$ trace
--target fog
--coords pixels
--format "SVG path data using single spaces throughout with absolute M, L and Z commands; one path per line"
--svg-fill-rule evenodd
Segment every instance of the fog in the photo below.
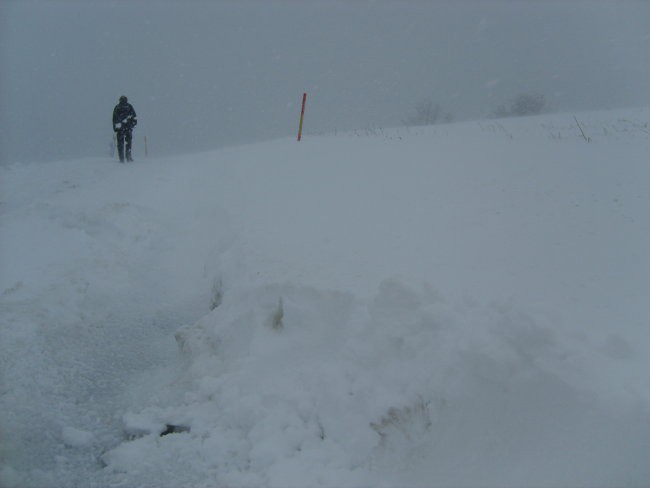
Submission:
M 127 95 L 138 113 L 139 124 L 134 133 L 135 157 L 142 157 L 144 135 L 152 156 L 188 152 L 296 134 L 302 92 L 308 92 L 305 133 L 401 125 L 421 99 L 431 99 L 459 120 L 482 118 L 520 93 L 541 93 L 554 111 L 570 111 L 650 105 L 650 2 L 486 0 L 466 1 L 172 1 L 114 0 L 76 1 L 4 1 L 0 5 L 0 163 L 108 155 L 112 136 L 111 113 L 120 95 Z

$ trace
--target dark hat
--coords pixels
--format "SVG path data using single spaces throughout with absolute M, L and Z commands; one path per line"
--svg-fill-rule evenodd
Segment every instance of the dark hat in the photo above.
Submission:
M 123 95 L 124 96 L 120 96 L 119 101 L 122 103 L 126 103 L 128 101 L 127 97 Z

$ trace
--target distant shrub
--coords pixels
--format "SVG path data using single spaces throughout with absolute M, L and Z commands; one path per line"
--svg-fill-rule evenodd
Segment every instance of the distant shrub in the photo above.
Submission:
M 404 125 L 410 126 L 427 125 L 433 125 L 441 123 L 449 123 L 453 121 L 452 113 L 444 112 L 440 104 L 436 103 L 429 99 L 424 99 L 417 103 L 415 107 L 415 113 L 410 115 L 403 121 Z
M 389 441 L 389 437 L 398 438 L 412 439 L 422 435 L 431 427 L 432 423 L 430 417 L 430 402 L 426 402 L 420 398 L 413 405 L 400 408 L 389 408 L 386 415 L 376 422 L 370 422 L 370 426 L 380 437 L 381 443 L 385 445 Z
M 509 106 L 501 105 L 495 109 L 491 115 L 495 118 L 509 117 L 514 116 L 523 116 L 536 115 L 544 112 L 548 110 L 548 105 L 544 96 L 539 94 L 520 94 L 512 100 Z

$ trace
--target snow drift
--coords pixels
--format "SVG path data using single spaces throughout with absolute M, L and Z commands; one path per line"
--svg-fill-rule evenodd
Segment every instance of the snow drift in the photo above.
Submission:
M 650 480 L 650 385 L 647 380 L 650 273 L 648 211 L 649 111 L 579 114 L 588 143 L 570 115 L 560 115 L 423 128 L 361 131 L 307 138 L 299 144 L 284 140 L 171 159 L 148 160 L 124 167 L 103 159 L 43 164 L 2 167 L 1 250 L 3 410 L 0 481 L 9 486 L 642 486 Z

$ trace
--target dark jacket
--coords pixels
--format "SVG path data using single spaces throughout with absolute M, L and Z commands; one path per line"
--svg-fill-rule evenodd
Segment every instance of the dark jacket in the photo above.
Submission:
M 120 102 L 115 107 L 113 113 L 113 128 L 115 132 L 122 131 L 131 131 L 137 124 L 136 114 L 131 104 L 127 102 Z

